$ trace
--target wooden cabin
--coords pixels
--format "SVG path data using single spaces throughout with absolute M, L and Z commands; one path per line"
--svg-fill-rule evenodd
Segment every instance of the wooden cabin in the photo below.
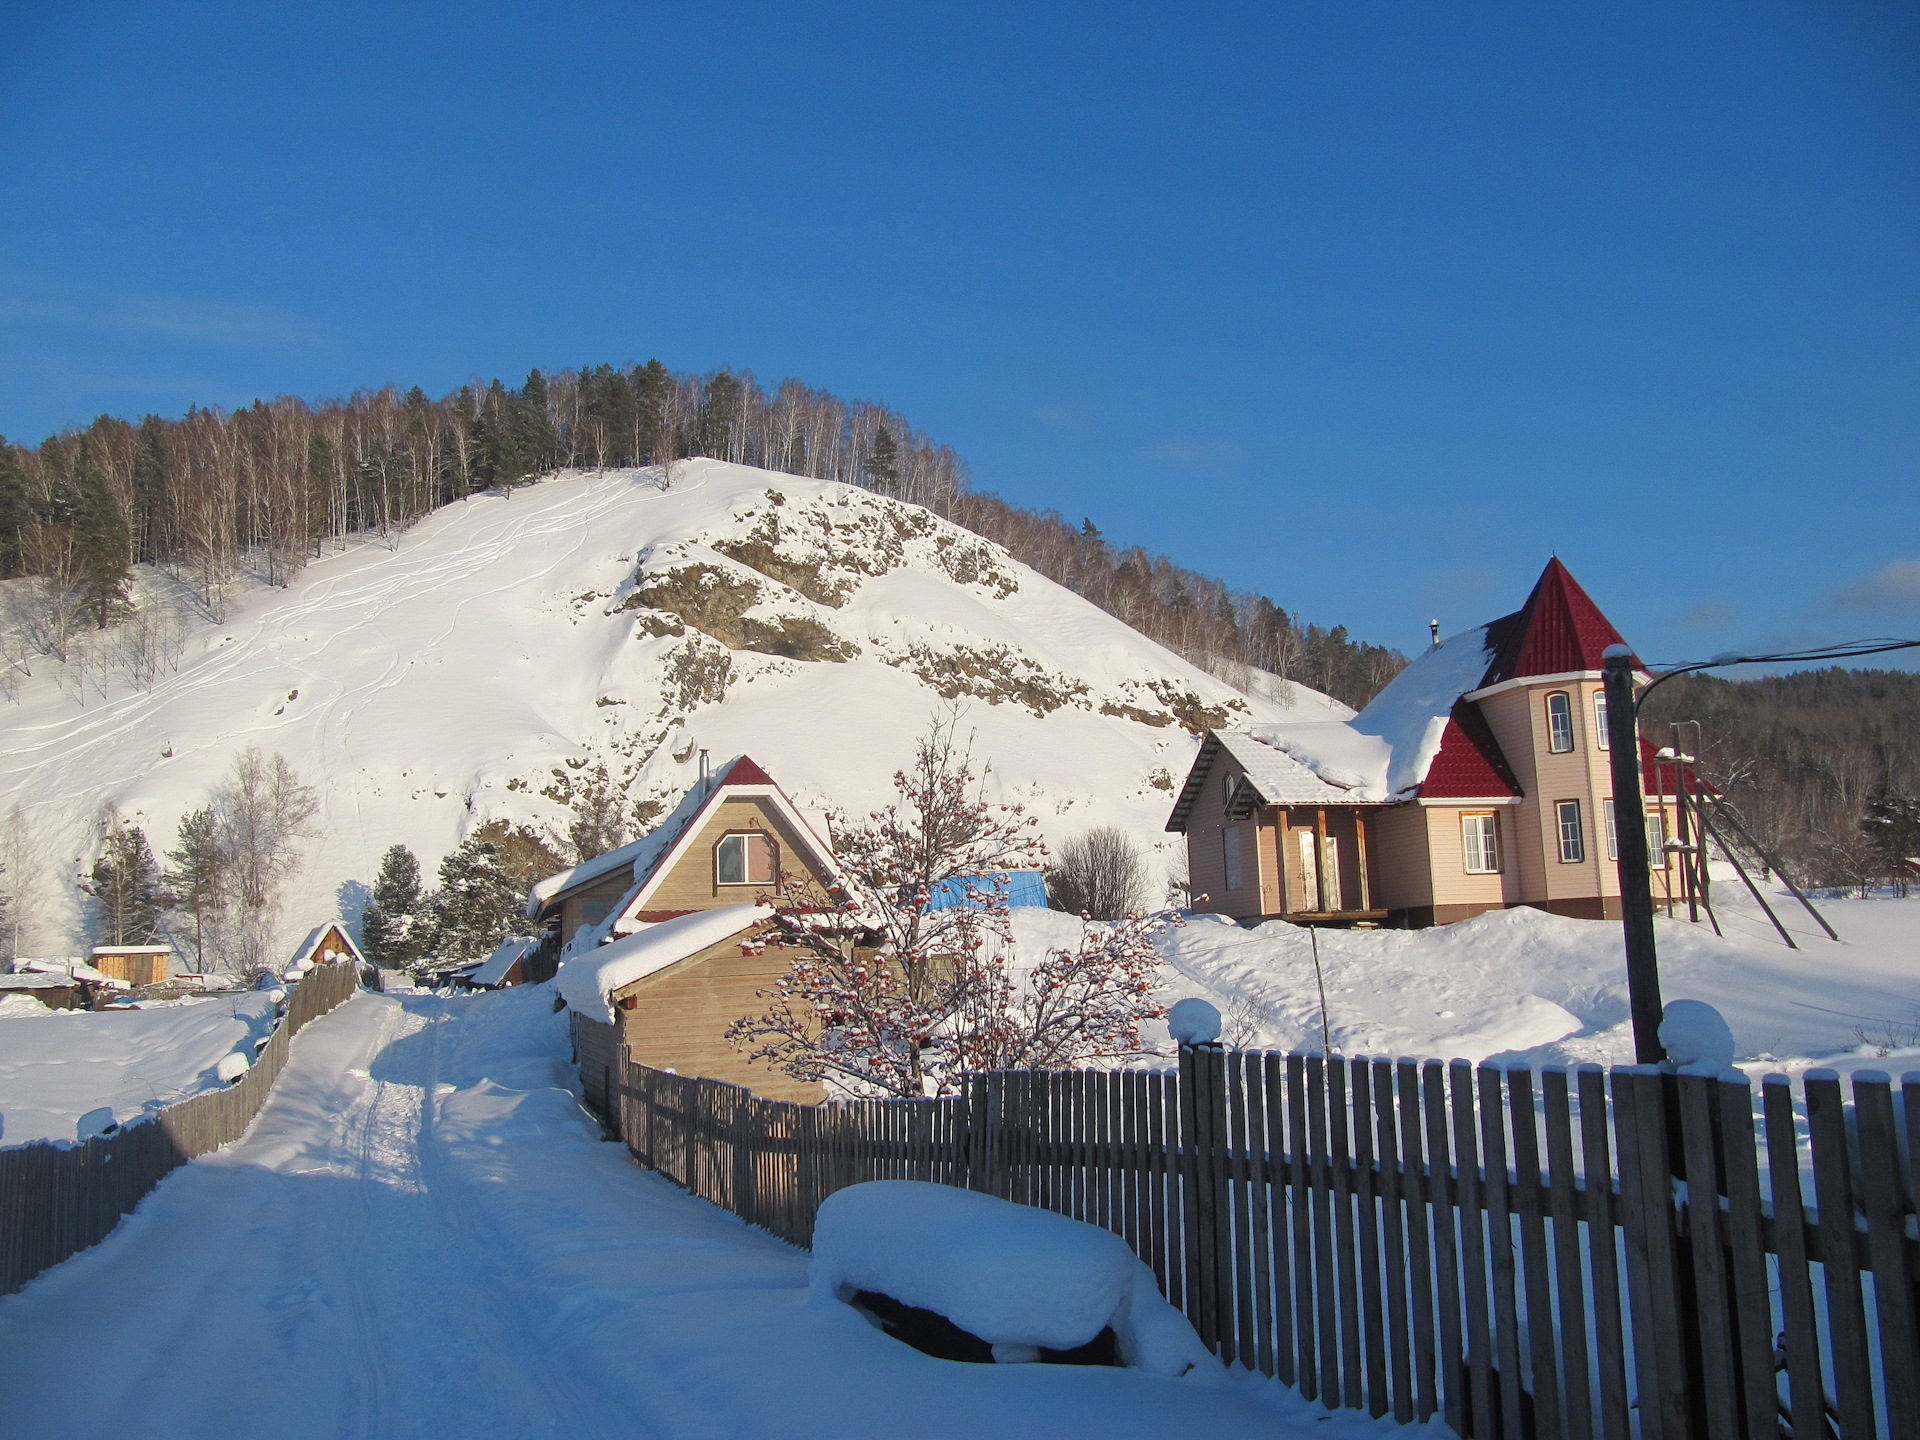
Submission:
M 134 988 L 163 983 L 167 980 L 173 951 L 171 945 L 148 945 L 97 946 L 91 950 L 91 964 L 95 969 Z
M 846 881 L 825 839 L 760 766 L 744 755 L 694 788 L 659 829 L 622 849 L 539 883 L 530 895 L 528 913 L 538 923 L 556 922 L 565 941 L 558 984 L 573 1014 L 573 1033 L 589 1098 L 604 1106 L 609 1068 L 621 1042 L 640 1064 L 736 1083 L 773 1098 L 819 1100 L 821 1086 L 796 1082 L 733 1048 L 724 1038 L 728 1025 L 765 1007 L 754 992 L 771 987 L 787 972 L 794 956 L 779 947 L 750 944 L 771 912 L 767 903 L 796 881 L 824 894 L 845 893 Z M 625 887 L 607 899 L 617 878 Z

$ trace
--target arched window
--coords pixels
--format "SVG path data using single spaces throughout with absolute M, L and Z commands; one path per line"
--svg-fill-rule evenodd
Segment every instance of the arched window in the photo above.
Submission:
M 716 846 L 716 877 L 718 885 L 773 885 L 777 872 L 777 853 L 774 839 L 763 831 L 752 831 L 725 835 Z
M 1549 746 L 1552 753 L 1567 753 L 1574 749 L 1571 697 L 1567 692 L 1552 692 L 1546 698 Z

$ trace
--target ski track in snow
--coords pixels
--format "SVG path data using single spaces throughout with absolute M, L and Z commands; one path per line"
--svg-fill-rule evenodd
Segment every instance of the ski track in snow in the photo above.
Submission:
M 468 998 L 360 996 L 303 1031 L 272 1098 L 244 1140 L 171 1175 L 112 1236 L 0 1302 L 0 1437 L 380 1437 L 843 1436 L 890 1432 L 907 1416 L 921 1437 L 1162 1436 L 1180 1429 L 1225 1437 L 1382 1434 L 1364 1416 L 1328 1416 L 1277 1385 L 1248 1375 L 1214 1388 L 1118 1370 L 956 1364 L 919 1355 L 878 1332 L 847 1307 L 808 1299 L 804 1255 L 629 1164 L 622 1146 L 603 1144 L 569 1086 L 565 1028 L 545 986 Z

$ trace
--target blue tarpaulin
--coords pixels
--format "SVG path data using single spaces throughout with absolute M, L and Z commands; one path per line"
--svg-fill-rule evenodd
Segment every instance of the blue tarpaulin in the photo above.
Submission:
M 1043 874 L 1037 870 L 1005 872 L 1007 903 L 1012 906 L 1046 907 L 1048 903 Z M 929 909 L 951 908 L 968 904 L 965 892 L 969 885 L 983 893 L 993 889 L 997 876 L 975 876 L 958 878 L 944 882 L 934 888 Z

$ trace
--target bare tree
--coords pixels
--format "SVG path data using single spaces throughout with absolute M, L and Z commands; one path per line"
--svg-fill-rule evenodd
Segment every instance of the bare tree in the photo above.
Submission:
M 41 848 L 22 806 L 16 802 L 0 828 L 0 944 L 4 944 L 8 958 L 19 956 L 27 939 L 33 934 L 39 916 L 44 869 Z
M 1051 907 L 1096 920 L 1111 922 L 1145 909 L 1150 901 L 1146 859 L 1131 839 L 1119 827 L 1098 827 L 1063 844 L 1057 863 L 1045 873 Z
M 249 746 L 236 757 L 230 776 L 216 788 L 213 804 L 232 894 L 237 910 L 240 967 L 251 972 L 269 964 L 284 882 L 298 870 L 301 861 L 300 842 L 310 836 L 310 823 L 319 810 L 317 797 L 279 753 L 266 757 L 257 746 Z

